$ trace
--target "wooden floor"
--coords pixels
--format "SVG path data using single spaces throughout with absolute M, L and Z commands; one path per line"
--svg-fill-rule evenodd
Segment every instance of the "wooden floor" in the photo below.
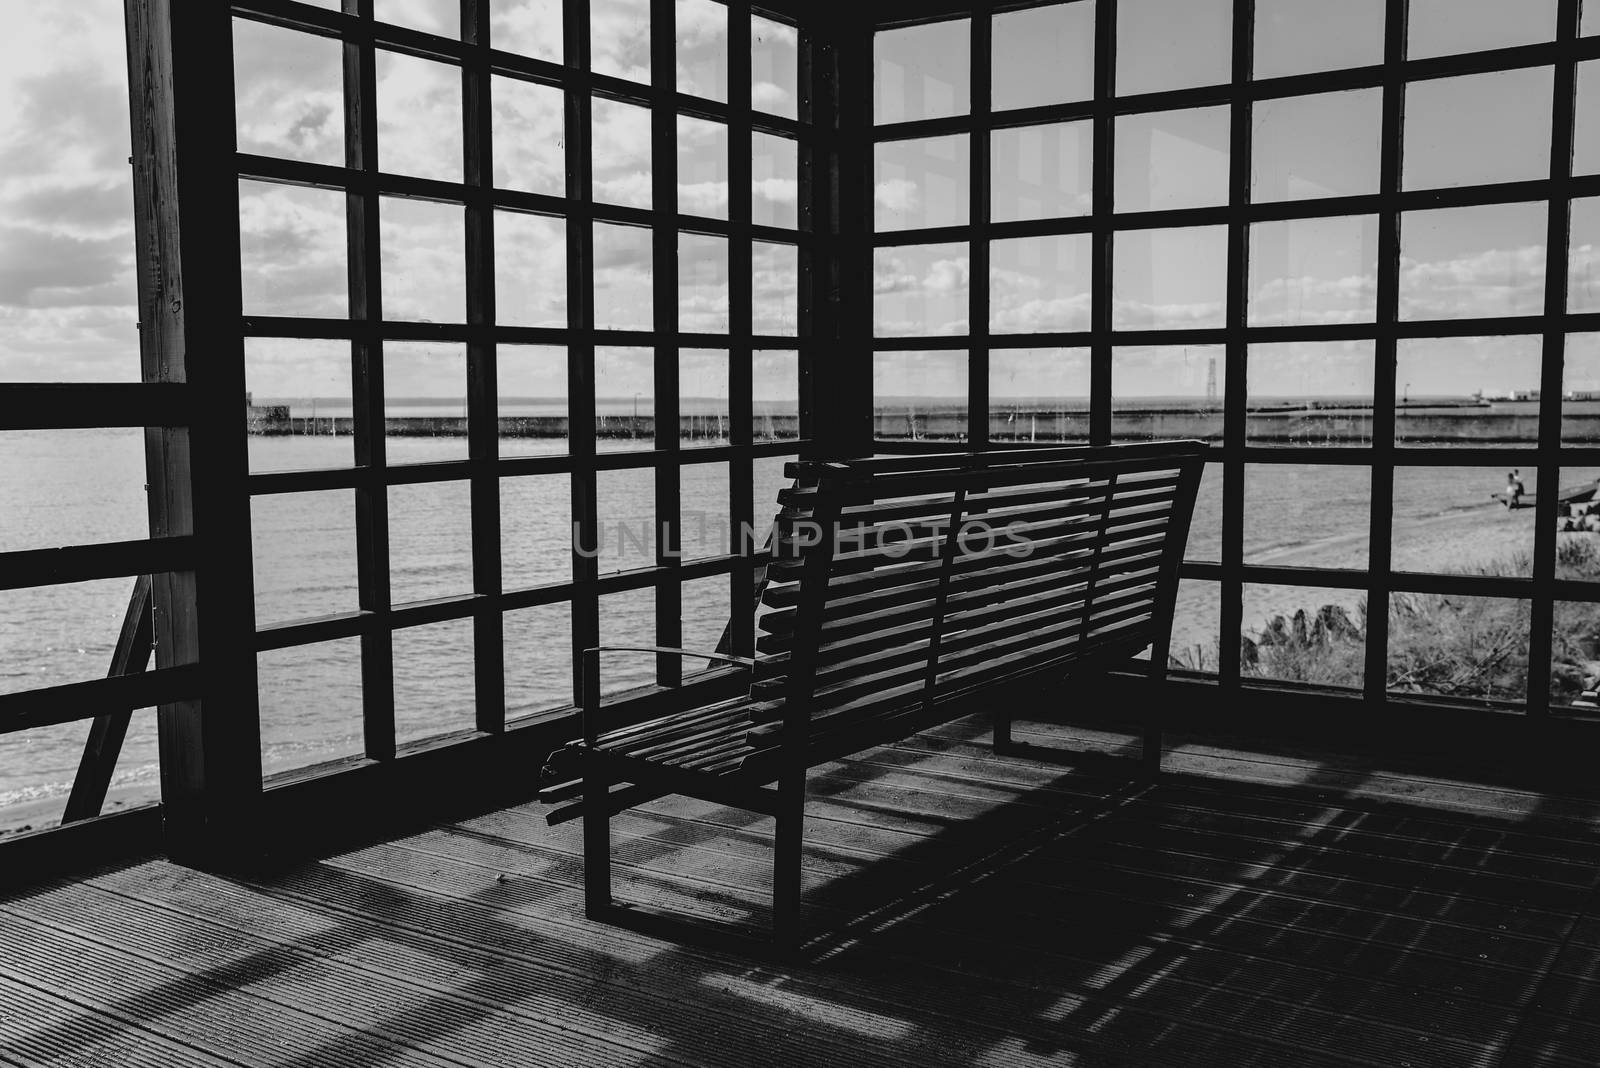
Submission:
M 1039 727 L 1018 737 L 1068 750 L 1063 760 L 996 759 L 972 724 L 962 724 L 819 771 L 807 827 L 808 923 L 819 935 L 793 965 L 667 942 L 583 919 L 578 824 L 547 830 L 539 805 L 494 813 L 253 880 L 224 879 L 154 860 L 0 899 L 0 1063 L 24 1065 L 720 1065 L 950 1065 L 1593 1066 L 1600 1062 L 1600 807 L 1591 802 L 1355 768 L 1349 760 L 1235 752 L 1177 736 L 1167 780 L 1149 791 L 1126 790 L 1116 735 Z M 616 823 L 619 896 L 737 925 L 764 922 L 768 826 L 740 814 L 678 799 L 633 812 Z

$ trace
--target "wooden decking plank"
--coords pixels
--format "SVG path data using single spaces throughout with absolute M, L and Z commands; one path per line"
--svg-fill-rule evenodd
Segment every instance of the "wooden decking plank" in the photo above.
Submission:
M 1452 812 L 1536 821 L 1550 833 L 1562 833 L 1591 842 L 1600 825 L 1600 800 L 1581 798 L 1394 771 L 1271 754 L 1242 753 L 1174 731 L 1167 734 L 1164 770 L 1242 781 L 1283 783 L 1301 788 L 1337 791 L 1340 796 L 1404 801 L 1445 814 Z M 1036 731 L 1025 719 L 1013 726 L 1017 739 L 1037 738 L 1041 745 L 1057 744 L 1062 729 L 1043 725 Z M 1077 727 L 1072 730 L 1075 745 L 1081 736 Z M 932 728 L 928 733 L 939 735 L 941 728 Z
M 953 1004 L 967 1006 L 970 1011 L 975 999 L 991 1006 L 992 1011 L 1001 1012 L 1014 1005 L 1011 994 L 996 998 L 994 987 L 998 985 L 1028 990 L 1037 987 L 1038 975 L 1027 968 L 1027 961 L 1007 947 L 992 955 L 991 962 L 1006 966 L 1006 970 L 992 970 L 977 976 L 941 970 L 940 993 L 947 997 L 954 993 L 962 994 Z M 705 894 L 683 894 L 676 895 L 670 893 L 654 899 L 654 903 L 670 906 L 673 911 L 705 915 L 706 911 L 695 906 L 705 902 Z M 1076 1011 L 1089 1014 L 1111 1012 L 1117 1000 L 1104 995 L 1090 995 L 1082 998 L 1083 1007 Z M 909 960 L 891 961 L 887 962 L 889 973 L 897 975 L 927 968 L 927 963 Z M 1360 1044 L 1359 1034 L 1353 1034 L 1334 1060 L 1341 1063 L 1380 1063 L 1355 1057 L 1344 1050 Z M 1186 1018 L 1187 1011 L 1180 1008 L 1169 1014 L 1154 1013 L 1154 1018 L 1170 1021 Z M 1267 1028 L 1268 1033 L 1256 1036 L 1259 1041 L 1277 1041 L 1277 1028 Z M 884 979 L 882 965 L 873 965 L 875 984 L 882 986 Z M 1079 1001 L 1068 992 L 1058 990 L 1058 997 L 1077 1005 Z M 1257 1005 L 1251 1009 L 1251 1020 L 1259 1019 L 1262 1009 Z M 1123 1007 L 1119 1011 L 1131 1011 L 1147 1016 L 1145 1009 Z M 1370 1033 L 1374 1026 L 1369 1022 L 1363 1034 Z M 974 945 L 974 951 L 985 944 L 980 941 Z M 875 954 L 882 948 L 875 946 Z
M 1318 815 L 1337 812 L 1342 816 L 1358 816 L 1340 823 L 1337 850 L 1426 862 L 1523 880 L 1532 879 L 1584 889 L 1592 888 L 1600 874 L 1600 842 L 1583 851 L 1584 857 L 1552 857 L 1547 849 L 1542 855 L 1527 849 L 1513 851 L 1421 834 L 1394 834 L 1367 829 L 1357 813 L 1323 804 Z M 828 769 L 834 778 L 855 778 L 875 784 L 886 782 L 871 769 L 908 769 L 943 783 L 959 784 L 959 790 L 1027 789 L 1031 804 L 1041 795 L 1093 796 L 1100 783 L 1076 784 L 1058 768 L 1024 768 L 1020 762 L 1008 762 L 1001 771 L 970 758 L 935 755 L 915 761 L 907 750 L 875 750 Z M 1303 825 L 1311 815 L 1297 819 L 1260 814 L 1234 805 L 1232 796 L 1219 791 L 1193 792 L 1178 802 L 1166 781 L 1150 798 L 1149 811 L 1161 811 L 1163 823 L 1258 839 Z M 1407 856 L 1399 850 L 1408 846 L 1421 853 L 1438 852 L 1438 857 Z M 1139 818 L 1147 806 L 1130 811 L 1130 818 Z M 1466 854 L 1467 859 L 1452 860 L 1457 852 Z
M 2 906 L 0 910 L 0 973 L 71 999 L 100 1013 L 135 1021 L 173 1039 L 221 1057 L 237 1057 L 251 1064 L 268 1065 L 295 1058 L 305 1063 L 376 1063 L 407 1055 L 416 1063 L 439 1065 L 458 1063 L 424 1055 L 318 1013 L 296 1010 L 249 990 L 256 976 L 250 965 L 269 966 L 271 962 L 252 962 L 225 976 L 196 975 L 165 962 L 154 961 L 123 944 L 107 944 Z M 262 1046 L 269 1041 L 278 1047 L 268 1055 Z
M 999 967 L 1008 967 L 1031 974 L 1038 966 L 1036 951 L 1043 952 L 1039 944 L 1031 945 L 996 936 L 994 932 L 979 927 L 975 936 L 963 942 L 963 958 L 975 964 L 986 961 Z M 1052 931 L 1047 924 L 1029 925 L 1035 943 L 1054 946 L 1053 936 L 1065 944 L 1074 936 L 1069 924 Z M 910 948 L 913 960 L 918 941 L 931 935 L 948 940 L 957 926 L 947 921 L 933 930 L 907 934 L 903 948 Z M 1183 996 L 1180 1004 L 1191 1004 L 1204 1000 L 1207 992 L 1217 988 L 1214 977 L 1208 977 L 1207 981 L 1196 985 Z M 1371 997 L 1371 983 L 1359 982 L 1351 988 L 1358 997 Z M 840 910 L 830 907 L 822 923 L 842 922 L 845 917 Z M 1440 968 L 1439 978 L 1459 974 L 1459 968 Z M 974 912 L 980 918 L 993 912 L 975 904 Z M 885 940 L 880 937 L 874 943 L 875 951 L 887 948 Z M 1298 999 L 1284 1003 L 1290 1007 L 1299 1006 L 1302 1002 Z M 1368 1019 L 1368 1028 L 1379 1028 L 1378 1022 Z M 1014 903 L 1003 901 L 995 903 L 1005 908 Z M 1407 1018 L 1403 1010 L 1395 1014 L 1397 1018 Z M 678 909 L 681 905 L 674 900 L 673 907 Z M 1066 950 L 1050 950 L 1062 955 Z M 1186 953 L 1189 947 L 1177 947 Z M 1253 1011 L 1261 1013 L 1259 1004 Z M 1138 945 L 1140 940 L 1136 939 L 1131 944 Z M 1035 962 L 1030 970 L 1029 961 Z
M 516 933 L 507 929 L 486 932 L 481 943 L 446 942 L 430 937 L 427 931 L 380 926 L 368 919 L 331 915 L 220 882 L 203 880 L 196 885 L 166 884 L 163 888 L 185 905 L 133 898 L 148 907 L 176 911 L 193 922 L 214 926 L 249 925 L 253 937 L 324 957 L 360 974 L 403 978 L 439 999 L 459 1002 L 485 1014 L 514 1017 L 496 1024 L 496 1039 L 512 1050 L 542 1045 L 556 1053 L 575 1040 L 614 1049 L 615 1057 L 640 1056 L 680 1063 L 741 1066 L 749 1057 L 716 1034 L 723 1029 L 761 1033 L 805 1026 L 804 1015 L 717 997 L 710 987 L 699 993 L 695 1020 L 685 1018 L 678 1004 L 683 986 L 650 992 L 642 983 L 614 984 L 608 980 L 620 962 L 590 950 L 565 972 L 545 965 L 536 952 L 519 956 L 491 950 Z M 885 1038 L 894 1030 L 890 1021 L 858 1013 L 849 1022 L 852 1039 L 820 1033 L 813 1036 L 817 1057 L 835 1060 L 851 1056 L 865 1064 L 896 1064 L 859 1051 L 860 1039 L 876 1023 Z M 452 982 L 463 975 L 473 977 L 463 988 Z M 534 1023 L 536 1028 L 515 1028 L 517 1020 Z M 524 949 L 538 951 L 540 944 L 528 939 Z M 595 975 L 609 977 L 597 985 Z M 439 1010 L 430 1002 L 430 1015 Z
M 1104 886 L 1073 879 L 1047 884 L 1009 883 L 1010 897 L 998 906 L 1034 919 L 1048 932 L 1054 903 L 1066 909 L 1077 895 L 1089 901 L 1080 914 L 1104 916 L 1096 923 L 1110 930 L 1120 927 L 1117 913 L 1136 903 L 1141 909 L 1123 921 L 1147 926 L 1159 918 L 1145 913 L 1173 908 L 1173 900 L 1209 889 L 1211 901 L 1225 901 L 1244 893 L 1252 897 L 1252 916 L 1236 916 L 1232 922 L 1249 928 L 1260 948 L 1268 952 L 1287 938 L 1297 945 L 1293 955 L 1304 960 L 1309 946 L 1318 946 L 1330 939 L 1348 953 L 1367 956 L 1381 964 L 1385 954 L 1400 951 L 1436 957 L 1440 971 L 1489 969 L 1489 975 L 1499 975 L 1508 968 L 1521 973 L 1539 967 L 1556 950 L 1552 942 L 1523 940 L 1503 931 L 1455 925 L 1442 930 L 1432 923 L 1393 919 L 1318 901 L 1288 901 L 1271 910 L 1271 896 L 1248 884 L 1209 888 L 1192 883 L 1151 897 L 1151 874 L 1124 869 L 1110 873 L 1119 877 Z M 677 851 L 660 863 L 645 865 L 652 885 L 688 874 L 688 863 Z M 739 877 L 735 874 L 711 880 L 715 886 L 728 885 Z M 1359 974 L 1364 960 L 1355 958 L 1344 967 Z M 1076 859 L 1055 867 L 1056 871 L 1077 870 Z M 580 850 L 576 842 L 567 843 L 575 862 Z M 1187 914 L 1204 918 L 1203 907 Z M 807 875 L 814 876 L 808 853 Z M 892 877 L 888 870 L 878 878 Z
M 962 997 L 954 982 L 935 989 L 917 988 L 915 996 L 897 1001 L 890 994 L 902 980 L 900 975 L 878 976 L 870 984 L 846 984 L 846 977 L 835 971 L 820 975 L 812 986 L 818 998 L 848 997 L 892 1017 L 910 1017 L 919 1029 L 950 1026 L 964 1033 L 986 1034 L 995 1037 L 1015 1032 L 1016 1025 L 1002 1029 L 994 1015 L 972 1015 L 972 997 Z M 419 857 L 424 862 L 410 866 L 386 855 L 369 869 L 362 866 L 363 854 L 337 858 L 333 863 L 418 890 L 424 882 L 431 884 L 426 892 L 444 895 L 458 901 L 470 901 L 473 881 L 440 880 L 444 873 L 437 858 Z M 689 895 L 673 898 L 670 888 L 657 900 L 669 902 L 674 912 L 714 922 L 725 922 L 730 918 L 726 909 L 705 895 Z M 1057 1024 L 1035 1036 L 1053 1051 L 1063 1044 L 1093 1047 L 1096 1059 L 1114 1053 Z M 573 904 L 567 920 L 578 938 L 592 937 L 603 928 L 582 920 L 576 887 L 564 887 Z M 994 982 L 986 978 L 945 974 L 944 978 L 977 984 L 997 1010 L 1008 1008 L 1011 1003 L 995 1000 Z M 526 907 L 516 911 L 541 927 L 554 923 L 552 912 L 539 903 L 530 915 Z M 518 878 L 509 887 L 506 901 L 481 907 L 499 911 L 513 908 L 511 901 L 527 882 Z M 807 976 L 797 968 L 783 978 L 786 985 L 803 985 Z M 935 1056 L 931 1063 L 970 1063 L 962 1057 Z M 1143 1059 L 1127 1061 L 1130 1066 L 1137 1063 L 1184 1063 Z M 1027 1058 L 1021 1063 L 1054 1063 L 1052 1059 Z M 959 1049 L 966 1043 L 953 1040 L 945 1049 Z M 639 937 L 641 943 L 661 949 L 658 943 Z M 788 1046 L 778 1063 L 794 1055 Z M 740 974 L 749 974 L 749 964 L 739 967 Z M 677 955 L 682 950 L 667 946 L 667 952 Z
M 0 975 L 0 1064 L 22 1068 L 68 1064 L 103 1065 L 132 1068 L 223 1068 L 246 1065 L 250 1062 L 185 1044 L 125 1013 L 113 1014 L 97 1011 L 76 998 L 38 988 L 8 976 Z
M 1361 830 L 1393 837 L 1424 841 L 1446 835 L 1454 841 L 1466 833 L 1475 837 L 1473 843 L 1505 855 L 1547 860 L 1559 849 L 1564 860 L 1578 867 L 1600 867 L 1600 831 L 1572 838 L 1540 833 L 1538 821 L 1492 823 L 1489 816 L 1462 821 L 1437 818 L 1431 810 L 1402 803 L 1367 807 L 1358 797 L 1316 797 L 1317 787 L 1301 787 L 1270 791 L 1251 789 L 1243 782 L 1169 772 L 1162 777 L 1160 797 L 1164 802 L 1201 808 L 1227 805 L 1228 810 L 1286 822 L 1305 822 L 1331 806 L 1362 816 Z M 951 754 L 972 762 L 973 772 L 991 781 L 1066 790 L 1081 783 L 1083 793 L 1113 780 L 1118 768 L 1105 769 L 1095 758 L 1103 751 L 1087 748 L 1082 762 L 1064 783 L 1055 781 L 1061 769 L 1026 757 L 996 754 L 986 739 L 931 738 L 925 733 L 885 746 L 874 755 L 891 752 L 910 754 L 907 759 L 918 760 L 925 754 Z

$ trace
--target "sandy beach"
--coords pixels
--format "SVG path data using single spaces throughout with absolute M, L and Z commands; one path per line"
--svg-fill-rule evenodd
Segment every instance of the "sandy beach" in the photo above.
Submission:
M 7 806 L 0 809 L 0 839 L 44 830 L 59 825 L 66 801 L 65 797 L 52 797 Z M 124 809 L 139 807 L 152 802 L 152 788 L 148 785 L 140 784 L 130 788 L 111 788 L 103 807 L 103 814 L 110 814 Z
M 1495 567 L 1490 573 L 1527 576 L 1534 548 L 1535 512 L 1532 508 L 1513 511 L 1487 505 L 1482 508 L 1419 519 L 1396 521 L 1392 554 L 1393 570 L 1423 572 L 1474 572 Z M 1323 605 L 1340 605 L 1353 615 L 1365 592 L 1274 584 L 1246 584 L 1243 590 L 1243 624 L 1245 633 L 1254 636 L 1276 615 L 1291 617 L 1300 608 L 1313 615 Z M 1173 651 L 1203 649 L 1207 669 L 1214 670 L 1219 613 L 1216 584 L 1185 581 L 1179 595 L 1172 642 Z M 1368 565 L 1368 538 L 1364 533 L 1340 535 L 1246 555 L 1247 563 L 1365 570 Z M 1585 534 L 1566 534 L 1567 538 L 1593 537 Z

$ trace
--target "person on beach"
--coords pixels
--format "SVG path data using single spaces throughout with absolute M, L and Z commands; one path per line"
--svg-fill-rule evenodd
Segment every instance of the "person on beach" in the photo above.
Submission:
M 1513 509 L 1519 507 L 1524 493 L 1524 486 L 1519 473 L 1519 469 L 1514 469 L 1507 474 L 1507 486 L 1505 492 L 1507 509 Z

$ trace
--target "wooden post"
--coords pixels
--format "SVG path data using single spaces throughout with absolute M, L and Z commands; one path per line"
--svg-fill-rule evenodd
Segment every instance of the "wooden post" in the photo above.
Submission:
M 152 586 L 157 666 L 198 665 L 199 697 L 160 707 L 158 719 L 166 848 L 175 857 L 203 864 L 226 864 L 259 842 L 252 832 L 261 792 L 243 351 L 232 54 L 232 17 L 227 5 L 184 0 L 126 0 L 142 368 L 146 383 L 185 383 L 192 396 L 192 425 L 146 430 L 151 536 L 194 535 L 199 547 L 194 570 L 154 575 Z

